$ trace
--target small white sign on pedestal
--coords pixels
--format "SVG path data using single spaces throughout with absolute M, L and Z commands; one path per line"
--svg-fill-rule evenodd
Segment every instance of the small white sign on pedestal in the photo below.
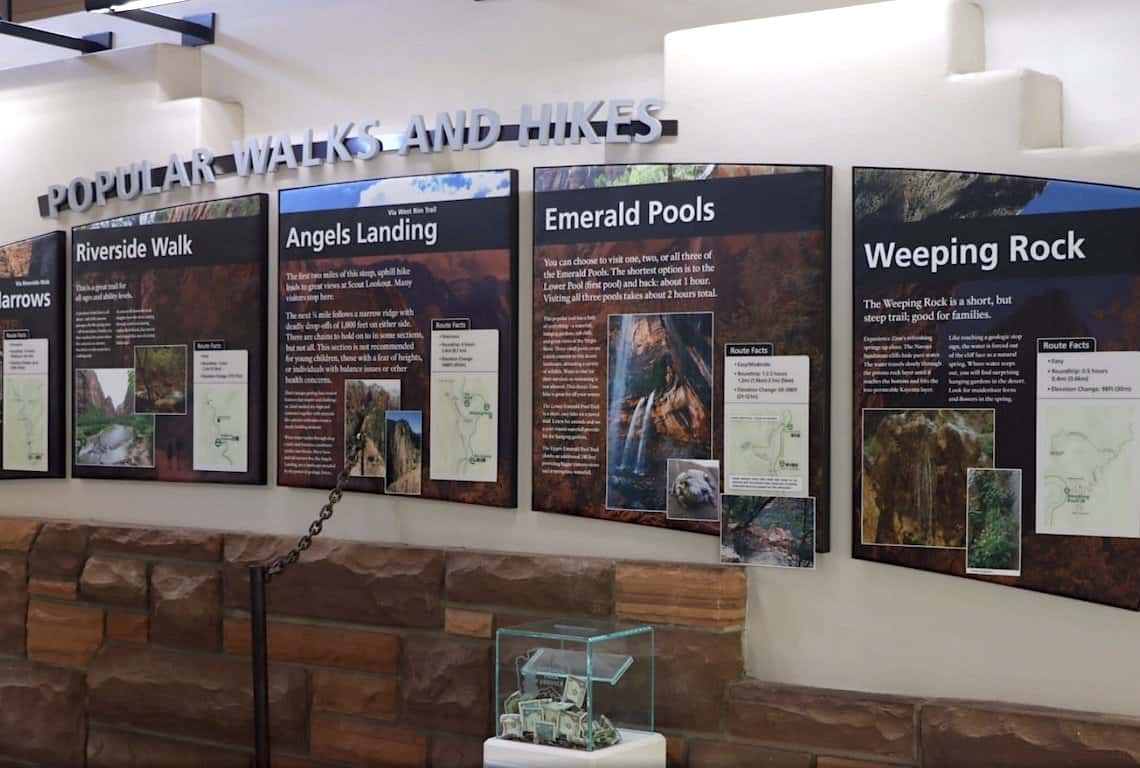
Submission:
M 484 768 L 664 768 L 666 764 L 666 740 L 661 734 L 627 730 L 621 729 L 621 743 L 591 752 L 534 744 L 497 738 L 486 740 L 484 748 Z

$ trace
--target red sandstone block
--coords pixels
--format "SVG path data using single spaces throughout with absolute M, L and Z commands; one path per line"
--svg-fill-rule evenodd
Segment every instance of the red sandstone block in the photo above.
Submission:
M 28 583 L 28 591 L 31 595 L 66 600 L 75 600 L 77 596 L 77 583 L 73 581 L 62 581 L 31 578 Z
M 449 606 L 445 612 L 445 629 L 448 634 L 464 636 L 482 639 L 492 639 L 494 631 L 494 614 L 486 611 L 479 611 L 463 609 Z
M 323 619 L 359 624 L 424 628 L 440 628 L 443 624 L 442 594 L 444 554 L 440 551 L 348 542 L 319 538 L 298 563 L 269 584 L 268 607 L 271 614 Z M 232 610 L 249 610 L 249 563 L 260 562 L 287 552 L 295 540 L 267 537 L 231 535 L 225 539 L 225 606 Z
M 28 656 L 34 660 L 56 665 L 81 667 L 86 665 L 99 649 L 103 639 L 103 609 L 75 604 L 54 603 L 32 600 L 28 606 L 27 623 Z
M 1135 768 L 1140 765 L 1140 719 L 998 705 L 957 703 L 924 706 L 920 712 L 925 768 L 953 768 L 991 765 L 1003 768 L 1043 768 L 1047 766 L 1085 766 L 1099 768 Z
M 378 632 L 271 620 L 268 624 L 268 646 L 271 659 L 288 662 L 352 669 L 380 674 L 396 674 L 399 668 L 400 640 L 399 636 Z M 249 620 L 226 618 L 224 628 L 224 643 L 226 652 L 249 655 L 251 641 Z
M 22 660 L 16 661 L 0 660 L 0 755 L 37 765 L 67 767 L 83 765 L 83 747 L 87 728 L 84 677 L 81 672 L 47 667 Z
M 675 564 L 618 563 L 615 574 L 616 593 L 616 611 L 619 618 L 663 624 L 716 628 L 742 627 L 746 619 L 747 581 L 743 569 Z
M 824 751 L 837 751 L 885 757 L 912 762 L 916 757 L 915 702 L 905 698 L 820 689 L 794 687 L 747 681 L 729 686 L 727 722 L 728 730 L 734 737 Z
M 405 644 L 402 664 L 401 685 L 403 696 L 403 719 L 406 723 L 427 729 L 437 729 L 443 722 L 447 731 L 475 736 L 490 736 L 492 713 L 491 703 L 492 677 L 491 647 L 489 643 L 465 640 L 444 636 L 433 638 L 418 638 Z
M 217 651 L 220 641 L 221 617 L 221 576 L 216 566 L 202 563 L 158 563 L 153 566 L 150 579 L 150 640 L 155 643 L 196 650 Z
M 427 736 L 399 728 L 387 727 L 363 721 L 351 720 L 315 712 L 311 719 L 310 751 L 313 756 L 323 759 L 390 768 L 424 768 L 427 764 L 428 755 Z
M 136 555 L 148 558 L 169 558 L 185 560 L 217 561 L 221 558 L 222 535 L 218 533 L 188 529 L 99 527 L 91 530 L 90 549 L 94 551 Z
M 656 633 L 657 666 L 656 683 L 657 689 L 656 704 L 657 722 L 660 727 L 696 732 L 720 733 L 727 684 L 740 680 L 744 673 L 743 645 L 740 631 L 722 633 L 664 628 Z
M 108 610 L 106 618 L 106 634 L 108 639 L 115 641 L 138 644 L 146 644 L 148 640 L 148 620 L 146 615 L 128 613 L 124 611 Z
M 92 719 L 134 729 L 247 747 L 253 739 L 253 702 L 249 660 L 217 654 L 194 654 L 152 646 L 105 645 L 89 666 L 87 676 L 88 711 Z M 308 707 L 307 680 L 303 669 L 270 666 L 269 690 L 272 743 L 286 750 L 304 750 Z
M 143 734 L 117 732 L 101 726 L 93 726 L 87 741 L 87 768 L 248 768 L 250 761 L 248 753 L 235 750 Z
M 399 715 L 399 682 L 394 678 L 382 678 L 316 669 L 312 675 L 313 709 L 379 720 L 396 720 Z
M 429 758 L 429 768 L 483 768 L 483 740 L 479 738 L 440 733 L 431 735 Z
M 750 745 L 717 741 L 708 741 L 698 740 L 690 743 L 688 767 L 693 768 L 812 768 L 812 758 L 811 754 L 777 750 Z
M 23 553 L 27 553 L 31 548 L 40 527 L 40 523 L 34 520 L 14 519 L 0 519 L 0 550 L 9 550 Z
M 78 578 L 85 559 L 89 530 L 84 526 L 60 523 L 46 523 L 41 528 L 29 554 L 29 565 L 31 578 L 52 581 L 74 581 Z
M 449 601 L 479 605 L 497 605 L 519 610 L 549 611 L 552 607 L 562 614 L 610 615 L 612 607 L 613 563 L 607 560 L 563 557 L 538 557 L 462 551 L 447 554 L 446 594 Z
M 96 556 L 92 556 L 86 561 L 80 580 L 80 592 L 84 599 L 132 607 L 145 607 L 147 603 L 147 566 L 144 561 Z
M 688 743 L 682 735 L 666 735 L 666 764 L 667 768 L 687 768 L 688 764 Z

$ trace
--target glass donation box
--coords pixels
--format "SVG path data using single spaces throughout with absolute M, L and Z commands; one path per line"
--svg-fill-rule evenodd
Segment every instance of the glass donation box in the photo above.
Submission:
M 497 632 L 495 694 L 498 737 L 487 742 L 484 753 L 486 766 L 501 768 L 552 766 L 664 766 L 664 738 L 654 732 L 654 631 L 651 626 L 573 619 L 547 621 L 501 629 Z

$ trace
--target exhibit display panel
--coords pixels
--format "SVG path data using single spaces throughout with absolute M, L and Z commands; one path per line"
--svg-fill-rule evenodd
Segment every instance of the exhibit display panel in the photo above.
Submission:
M 62 231 L 0 247 L 0 419 L 0 479 L 45 478 L 64 478 L 65 327 L 66 237 Z
M 280 192 L 278 480 L 281 485 L 329 488 L 344 467 L 349 439 L 360 431 L 365 441 L 348 478 L 348 489 L 504 507 L 517 504 L 517 373 L 518 203 L 516 171 L 498 170 L 381 179 L 288 190 Z
M 89 478 L 258 484 L 266 483 L 268 243 L 268 197 L 262 194 L 185 205 L 111 219 L 73 229 L 72 350 L 74 381 L 72 471 L 74 477 Z
M 857 168 L 854 172 L 854 343 L 855 421 L 854 556 L 990 581 L 1127 608 L 1140 605 L 1140 362 L 1140 269 L 1136 257 L 1140 233 L 1140 190 L 1029 177 L 905 169 Z
M 539 168 L 535 169 L 533 505 L 534 509 L 717 534 L 721 529 L 722 497 L 747 497 L 757 510 L 783 499 L 812 500 L 814 522 L 773 549 L 756 537 L 740 542 L 738 562 L 748 562 L 760 550 L 781 564 L 799 563 L 798 549 L 828 551 L 829 536 L 827 507 L 830 314 L 830 168 L 822 166 L 638 164 Z

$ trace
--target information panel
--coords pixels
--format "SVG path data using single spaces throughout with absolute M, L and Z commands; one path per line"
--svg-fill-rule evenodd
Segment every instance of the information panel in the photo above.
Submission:
M 1133 609 L 1140 607 L 1140 369 L 1140 260 L 1140 190 L 1035 178 L 939 171 L 857 168 L 854 173 L 855 556 L 1019 586 Z
M 72 355 L 74 375 L 73 476 L 87 478 L 261 484 L 267 482 L 266 420 L 267 416 L 268 198 L 264 194 L 184 205 L 105 221 L 73 229 Z
M 65 476 L 64 446 L 65 356 L 65 233 L 57 232 L 0 247 L 0 414 L 0 479 L 43 478 L 60 478 Z
M 830 169 L 823 166 L 699 165 L 617 165 L 541 168 L 535 170 L 533 503 L 534 509 L 711 533 L 721 531 L 722 496 L 750 498 L 724 529 L 725 562 L 807 565 L 814 550 L 827 551 L 830 238 Z M 766 508 L 816 509 L 810 498 L 819 498 L 819 509 L 785 524 L 756 527 Z
M 518 216 L 517 173 L 503 170 L 393 178 L 287 190 L 280 192 L 279 377 L 278 480 L 281 485 L 331 488 L 344 465 L 347 439 L 359 429 L 365 434 L 364 450 L 350 472 L 349 489 L 504 507 L 516 505 Z

